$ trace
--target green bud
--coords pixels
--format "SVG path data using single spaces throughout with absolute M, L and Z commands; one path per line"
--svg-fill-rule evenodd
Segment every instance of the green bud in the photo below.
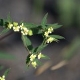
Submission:
M 29 30 L 28 35 L 30 36 L 34 35 L 33 34 L 32 30 Z
M 18 23 L 17 22 L 13 22 L 14 27 L 15 26 L 18 26 Z

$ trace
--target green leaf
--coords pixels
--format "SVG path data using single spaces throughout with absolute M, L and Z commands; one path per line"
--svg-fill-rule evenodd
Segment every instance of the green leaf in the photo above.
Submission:
M 10 69 L 11 68 L 7 69 L 4 73 L 5 76 L 7 76 L 10 70 Z
M 31 23 L 23 23 L 25 27 L 29 28 L 29 29 L 33 28 L 37 28 L 38 26 L 38 25 Z
M 43 44 L 42 42 L 42 44 L 34 49 L 34 53 L 37 53 L 42 51 L 48 44 Z
M 47 27 L 53 27 L 53 29 L 57 29 L 61 27 L 63 25 L 58 25 L 58 23 L 54 23 L 56 24 L 47 24 Z
M 10 29 L 5 28 L 1 33 L 0 31 L 0 35 L 6 34 Z
M 33 48 L 32 44 L 30 40 L 27 36 L 22 35 L 22 39 L 23 43 L 27 50 L 29 49 L 30 52 Z
M 26 59 L 26 64 L 29 65 L 30 61 L 30 54 L 29 54 Z
M 10 16 L 10 12 L 7 16 L 6 22 L 7 21 L 8 22 L 12 22 L 12 20 Z
M 42 31 L 41 27 L 37 27 L 39 28 L 32 28 L 33 34 L 41 34 L 42 32 Z
M 71 43 L 71 44 L 64 48 L 66 49 L 63 51 L 63 57 L 65 60 L 69 60 L 73 58 L 74 56 L 78 54 L 78 52 L 77 52 L 80 48 L 80 37 L 78 36 L 79 37 L 75 37 Z
M 64 39 L 64 37 L 57 35 L 50 35 L 50 37 L 52 37 L 56 39 Z
M 51 59 L 46 55 L 42 54 L 42 57 L 40 58 L 45 59 Z
M 3 19 L 0 19 L 0 26 L 4 26 L 4 22 Z
M 43 18 L 41 23 L 42 27 L 47 27 L 45 26 L 47 22 L 47 20 L 48 12 Z
M 8 54 L 5 53 L 7 52 L 0 52 L 0 59 L 14 59 L 16 58 L 12 55 Z

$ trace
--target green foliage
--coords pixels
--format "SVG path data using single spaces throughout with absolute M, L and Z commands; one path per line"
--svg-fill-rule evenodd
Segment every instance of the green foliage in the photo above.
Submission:
M 26 48 L 27 49 L 28 49 L 31 54 L 31 51 L 33 48 L 32 44 L 30 40 L 27 36 L 22 35 L 22 39 L 23 43 Z
M 10 68 L 8 69 L 6 69 L 3 75 L 4 76 L 0 76 L 0 80 L 5 80 L 5 78 L 8 74 L 10 70 Z M 0 66 L 0 70 L 4 69 L 4 66 Z
M 5 26 L 3 27 L 4 29 L 0 34 L 1 35 L 3 35 L 5 32 L 5 34 L 10 30 L 14 30 L 12 31 L 21 33 L 22 37 L 21 35 L 22 41 L 25 47 L 29 53 L 29 54 L 26 59 L 26 62 L 27 66 L 31 65 L 36 68 L 38 66 L 38 62 L 39 63 L 41 62 L 39 60 L 42 58 L 43 59 L 47 58 L 46 59 L 49 57 L 41 53 L 44 48 L 50 43 L 54 41 L 58 41 L 60 39 L 65 39 L 61 36 L 57 35 L 51 35 L 54 30 L 59 28 L 62 26 L 57 24 L 58 23 L 54 24 L 47 24 L 47 20 L 48 12 L 44 17 L 41 22 L 42 23 L 38 25 L 31 23 L 23 23 L 25 22 L 20 23 L 20 24 L 16 22 L 11 22 L 13 21 L 9 18 L 11 17 L 8 17 L 8 20 L 4 21 L 2 18 L 0 21 L 0 26 Z M 29 36 L 32 36 L 36 34 L 40 34 L 43 38 L 43 40 L 41 44 L 35 48 L 33 47 L 33 43 L 32 45 L 30 38 L 29 40 Z M 3 56 L 2 53 L 1 56 Z
M 48 13 L 47 13 L 42 20 L 41 24 L 42 28 L 43 28 L 47 27 L 45 26 L 47 23 L 47 19 Z
M 1 52 L 0 50 L 0 59 L 14 59 L 16 58 L 12 55 L 5 53 L 7 52 Z

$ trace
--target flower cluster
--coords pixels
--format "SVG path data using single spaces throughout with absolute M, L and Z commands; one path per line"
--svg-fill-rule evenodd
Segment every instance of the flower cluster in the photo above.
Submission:
M 5 76 L 4 74 L 1 78 L 0 76 L 0 80 L 5 80 Z
M 24 35 L 30 35 L 31 36 L 33 34 L 31 29 L 30 31 L 29 29 L 25 27 L 23 23 L 20 25 L 19 26 L 17 22 L 12 22 L 14 23 L 9 23 L 8 26 L 9 29 L 12 29 L 12 27 L 14 32 L 18 32 L 21 31 L 21 34 Z
M 37 63 L 36 59 L 41 59 L 42 57 L 46 57 L 41 53 L 37 54 L 39 55 L 35 54 L 31 54 L 29 58 L 30 58 L 31 65 L 36 68 L 37 67 Z
M 46 41 L 46 43 L 52 43 L 50 42 L 54 41 L 55 38 L 51 37 L 49 37 Z
M 51 27 L 49 27 L 44 33 L 45 38 L 46 36 L 46 43 L 50 43 L 56 39 L 54 38 L 49 36 L 49 34 L 53 32 L 53 28 Z
M 53 32 L 53 28 L 51 27 L 49 28 L 45 31 L 44 36 L 46 37 L 50 36 L 48 35 Z

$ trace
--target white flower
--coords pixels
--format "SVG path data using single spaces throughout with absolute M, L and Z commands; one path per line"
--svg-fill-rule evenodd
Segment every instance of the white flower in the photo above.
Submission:
M 49 37 L 46 42 L 46 43 L 50 43 L 56 38 L 50 37 Z
M 49 29 L 48 27 L 48 33 L 52 33 L 53 29 L 51 26 Z
M 8 26 L 8 27 L 10 30 L 13 26 L 13 24 L 9 23 Z
M 4 74 L 1 78 L 0 76 L 0 80 L 5 80 L 5 76 Z
M 38 55 L 38 59 L 40 59 L 42 57 L 42 53 L 39 53 Z
M 24 26 L 23 22 L 20 26 L 21 31 L 22 30 Z
M 46 33 L 45 31 L 44 36 L 47 37 L 49 36 L 47 31 Z
M 33 61 L 36 57 L 37 56 L 32 54 L 30 57 L 30 61 Z
M 22 27 L 21 33 L 24 35 L 27 35 L 29 31 L 26 27 Z
M 34 68 L 35 66 L 35 69 L 37 65 L 36 61 L 35 61 L 31 63 Z
M 18 32 L 20 28 L 19 26 L 13 26 L 13 30 L 16 32 Z

